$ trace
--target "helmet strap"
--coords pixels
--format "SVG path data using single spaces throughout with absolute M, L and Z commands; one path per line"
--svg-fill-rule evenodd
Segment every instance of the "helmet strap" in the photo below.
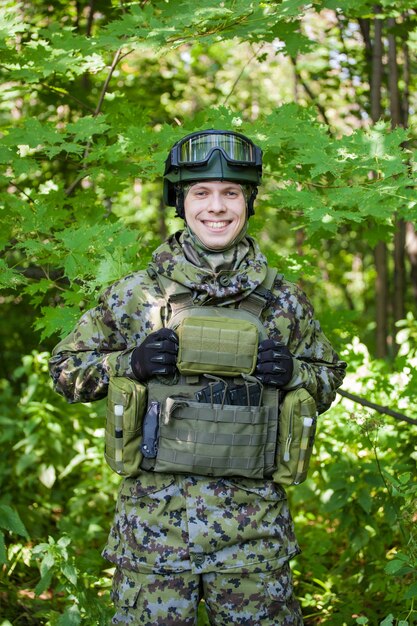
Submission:
M 179 218 L 185 219 L 184 195 L 184 188 L 182 184 L 176 184 L 175 187 L 176 205 L 175 203 L 176 209 L 176 216 L 181 217 Z
M 249 197 L 247 201 L 247 214 L 248 218 L 254 215 L 254 202 L 256 198 L 258 193 L 258 189 L 256 186 L 252 186 L 251 192 Z

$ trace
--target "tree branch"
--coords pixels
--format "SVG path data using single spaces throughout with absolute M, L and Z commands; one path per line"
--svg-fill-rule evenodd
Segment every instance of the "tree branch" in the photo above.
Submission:
M 78 185 L 87 175 L 85 172 L 84 174 L 80 175 L 76 178 L 74 180 L 67 188 L 65 191 L 66 196 L 70 196 Z M 85 165 L 83 165 L 83 169 L 85 169 Z
M 100 114 L 105 95 L 109 84 L 115 69 L 121 57 L 122 48 L 119 48 L 115 54 L 107 76 L 102 88 L 101 91 L 98 102 L 93 114 L 93 117 L 96 117 Z M 68 196 L 72 194 L 75 189 L 81 181 L 87 174 L 80 174 L 68 187 L 65 192 Z M 91 144 L 91 139 L 87 144 L 84 153 L 83 159 L 85 159 L 88 155 Z M 83 164 L 83 169 L 85 169 L 87 165 Z
M 122 49 L 120 47 L 116 52 L 114 57 L 109 71 L 105 81 L 102 88 L 97 106 L 94 113 L 94 117 L 98 116 L 100 112 L 108 86 L 112 77 L 114 71 L 120 59 Z
M 80 100 L 64 89 L 56 87 L 40 81 L 38 84 L 45 88 L 50 90 L 54 93 L 62 97 L 66 97 L 71 99 L 78 103 L 81 107 L 86 109 L 93 113 L 95 111 L 85 103 Z M 0 69 L 3 69 L 8 72 L 12 72 L 11 68 L 10 68 L 3 64 L 0 64 Z M 23 82 L 22 84 L 23 88 L 27 86 Z M 32 87 L 33 83 L 28 84 Z
M 228 94 L 225 98 L 221 106 L 226 106 L 227 102 L 233 93 L 237 85 L 245 71 L 252 61 L 259 53 L 264 46 L 266 44 L 261 44 L 258 48 L 243 67 L 234 82 Z
M 94 113 L 94 109 L 93 109 L 87 104 L 83 102 L 79 99 L 67 91 L 49 84 L 42 82 L 38 83 L 47 89 L 51 90 L 54 93 L 63 98 L 64 97 L 71 99 L 83 108 L 92 113 Z
M 30 279 L 34 279 L 38 281 L 44 278 L 46 278 L 53 282 L 64 284 L 69 287 L 70 281 L 64 274 L 64 270 L 60 269 L 54 269 L 48 272 L 44 267 L 40 266 L 31 265 L 27 267 L 15 266 L 13 269 L 18 272 L 25 277 Z
M 337 393 L 342 396 L 356 403 L 358 403 L 365 407 L 370 408 L 382 414 L 388 415 L 398 420 L 407 422 L 414 425 L 417 425 L 417 419 L 413 419 L 402 413 L 393 410 L 388 408 L 369 401 L 362 397 L 351 393 L 344 390 L 339 389 Z
M 31 204 L 34 204 L 34 201 L 31 196 L 22 189 L 16 182 L 12 181 L 10 181 L 10 185 L 15 188 L 18 192 L 24 195 L 28 199 Z
M 292 56 L 290 57 L 294 68 L 295 76 L 302 86 L 307 94 L 310 98 L 317 108 L 329 130 L 329 133 L 331 127 L 324 108 L 318 101 L 317 98 L 309 86 L 304 80 L 299 72 L 296 64 L 296 60 Z

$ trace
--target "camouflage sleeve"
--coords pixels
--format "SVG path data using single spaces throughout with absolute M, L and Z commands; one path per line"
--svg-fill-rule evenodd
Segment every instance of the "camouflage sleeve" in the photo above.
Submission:
M 100 399 L 106 395 L 110 376 L 128 376 L 132 374 L 130 367 L 130 354 L 133 348 L 129 346 L 126 338 L 121 331 L 104 299 L 96 308 L 85 313 L 79 321 L 72 333 L 62 340 L 54 349 L 49 364 L 50 372 L 56 391 L 65 397 L 69 403 L 86 402 Z
M 285 388 L 288 390 L 300 387 L 305 387 L 315 399 L 317 404 L 318 412 L 322 413 L 330 407 L 335 398 L 337 389 L 342 383 L 345 376 L 346 363 L 341 361 L 323 332 L 319 322 L 315 319 L 313 308 L 306 295 L 295 285 L 285 282 L 281 284 L 268 321 L 272 325 L 271 336 L 286 344 L 294 356 L 294 369 L 292 378 Z

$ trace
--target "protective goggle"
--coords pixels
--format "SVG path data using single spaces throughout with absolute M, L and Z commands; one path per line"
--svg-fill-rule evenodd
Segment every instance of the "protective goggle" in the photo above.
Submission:
M 262 151 L 249 139 L 243 135 L 233 132 L 208 130 L 210 131 L 197 132 L 187 136 L 176 144 L 172 149 L 170 155 L 170 166 L 197 166 L 206 164 L 215 150 L 220 151 L 229 164 L 244 165 L 261 166 L 262 162 Z

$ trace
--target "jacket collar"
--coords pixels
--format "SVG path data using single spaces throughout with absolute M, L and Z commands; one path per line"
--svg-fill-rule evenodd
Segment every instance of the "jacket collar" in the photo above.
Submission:
M 245 236 L 245 251 L 243 255 L 236 254 L 236 262 L 230 267 L 229 259 L 223 266 L 221 262 L 217 264 L 217 272 L 206 266 L 201 266 L 198 251 L 187 250 L 187 255 L 184 250 L 184 231 L 178 231 L 154 251 L 150 267 L 159 274 L 190 289 L 198 299 L 205 302 L 217 300 L 221 300 L 223 305 L 231 302 L 240 300 L 248 295 L 265 279 L 267 271 L 267 260 L 261 252 L 257 243 L 251 237 Z M 185 246 L 190 245 L 186 238 Z

